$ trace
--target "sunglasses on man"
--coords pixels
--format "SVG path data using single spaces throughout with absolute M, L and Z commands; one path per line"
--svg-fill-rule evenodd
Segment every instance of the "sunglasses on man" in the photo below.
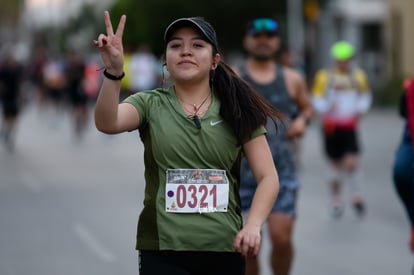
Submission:
M 274 19 L 268 18 L 260 18 L 258 19 L 253 20 L 248 24 L 247 29 L 247 33 L 251 35 L 257 35 L 261 33 L 265 33 L 270 36 L 274 36 L 278 34 L 279 29 L 279 25 L 278 24 Z

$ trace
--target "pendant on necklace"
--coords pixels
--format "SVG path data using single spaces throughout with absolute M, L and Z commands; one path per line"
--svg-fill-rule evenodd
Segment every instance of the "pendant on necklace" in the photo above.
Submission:
M 192 119 L 197 129 L 201 129 L 201 122 L 199 116 L 196 114 L 192 116 Z

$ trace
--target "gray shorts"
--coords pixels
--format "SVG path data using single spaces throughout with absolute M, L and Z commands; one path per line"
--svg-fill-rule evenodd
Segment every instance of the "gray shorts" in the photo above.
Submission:
M 282 213 L 292 217 L 296 217 L 296 210 L 298 190 L 299 185 L 296 179 L 280 179 L 280 188 L 278 196 L 272 208 L 272 213 Z M 242 207 L 242 211 L 245 212 L 249 211 L 252 200 L 256 189 L 256 185 L 250 185 L 246 186 L 242 186 L 240 193 Z

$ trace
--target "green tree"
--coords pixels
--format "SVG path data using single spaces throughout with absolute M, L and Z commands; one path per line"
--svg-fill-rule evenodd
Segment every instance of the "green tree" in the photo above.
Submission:
M 18 23 L 21 13 L 23 9 L 23 0 L 2 0 L 1 4 L 0 13 L 0 22 L 5 23 L 9 23 L 14 24 Z
M 258 16 L 267 16 L 274 17 L 279 20 L 282 26 L 285 26 L 286 10 L 286 1 L 260 0 L 251 1 L 249 0 L 218 0 L 200 1 L 178 0 L 174 1 L 156 0 L 147 1 L 141 0 L 117 0 L 111 9 L 111 17 L 115 26 L 122 14 L 127 14 L 127 22 L 124 34 L 124 42 L 126 46 L 134 47 L 141 43 L 145 43 L 152 47 L 156 54 L 161 54 L 163 50 L 163 33 L 167 25 L 173 20 L 180 17 L 199 16 L 203 17 L 211 23 L 216 29 L 221 49 L 223 50 L 240 49 L 240 44 L 245 24 L 248 19 Z
M 0 46 L 6 41 L 10 42 L 15 40 L 19 36 L 18 28 L 20 20 L 21 15 L 23 10 L 23 0 L 2 0 L 0 6 L 0 33 L 7 37 L 0 37 Z
M 69 19 L 63 27 L 65 35 L 63 38 L 64 40 L 63 42 L 65 47 L 73 47 L 69 41 L 77 37 L 82 38 L 81 42 L 85 45 L 78 45 L 78 47 L 90 49 L 90 50 L 94 49 L 92 42 L 96 37 L 100 31 L 102 24 L 103 26 L 102 14 L 98 14 L 95 8 L 92 4 L 86 4 L 80 9 L 80 13 L 76 16 Z

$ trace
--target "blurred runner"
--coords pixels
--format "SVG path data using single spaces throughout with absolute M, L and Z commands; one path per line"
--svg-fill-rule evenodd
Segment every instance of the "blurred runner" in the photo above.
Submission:
M 83 88 L 88 98 L 89 99 L 93 99 L 94 102 L 99 92 L 100 85 L 102 80 L 100 69 L 100 67 L 98 63 L 92 60 L 90 60 L 90 61 L 86 63 L 85 72 L 85 77 L 83 83 Z
M 1 137 L 7 149 L 10 151 L 14 151 L 17 120 L 20 110 L 19 102 L 20 100 L 20 87 L 23 75 L 23 67 L 12 55 L 8 55 L 3 64 L 0 64 L 0 85 L 1 83 L 0 91 L 3 115 L 1 127 Z
M 131 71 L 131 67 L 130 63 L 131 63 L 132 52 L 130 49 L 130 47 L 126 46 L 124 52 L 124 71 L 125 75 L 123 80 L 121 84 L 121 89 L 120 100 L 122 100 L 129 96 L 129 95 L 133 94 L 132 89 L 132 83 L 131 85 L 133 75 Z
M 273 18 L 258 18 L 248 22 L 243 42 L 244 49 L 247 53 L 247 61 L 237 69 L 241 77 L 245 80 L 271 104 L 285 115 L 284 124 L 279 123 L 277 132 L 273 124 L 268 123 L 266 136 L 269 143 L 275 164 L 278 170 L 280 185 L 280 191 L 277 199 L 267 220 L 268 230 L 272 244 L 271 264 L 274 274 L 283 275 L 289 274 L 294 255 L 294 250 L 292 239 L 299 185 L 296 173 L 296 157 L 295 140 L 303 136 L 306 130 L 307 124 L 313 113 L 312 106 L 304 78 L 298 71 L 274 61 L 280 46 L 279 24 Z M 241 170 L 241 183 L 240 194 L 242 202 L 243 211 L 248 215 L 256 188 L 256 182 L 246 160 L 243 158 Z M 257 258 L 246 258 L 246 274 L 259 274 L 259 264 Z
M 33 57 L 29 61 L 27 65 L 27 73 L 28 81 L 32 86 L 32 87 L 36 101 L 41 105 L 45 103 L 46 99 L 44 84 L 43 73 L 44 67 L 47 61 L 46 50 L 43 48 L 36 48 L 33 53 Z
M 86 71 L 86 65 L 82 56 L 77 52 L 73 51 L 68 54 L 65 70 L 65 81 L 66 89 L 72 109 L 72 116 L 74 133 L 76 138 L 80 139 L 83 135 L 87 126 L 88 118 L 88 98 L 84 88 L 85 73 Z
M 59 120 L 63 112 L 63 92 L 65 85 L 65 61 L 56 56 L 48 59 L 43 69 L 43 76 L 44 88 L 46 93 L 47 99 L 47 103 L 51 106 L 47 106 L 51 113 L 49 118 L 51 123 L 51 127 L 57 127 L 59 124 Z
M 281 45 L 276 55 L 276 59 L 279 64 L 283 66 L 291 68 L 297 71 L 303 75 L 305 77 L 304 69 L 297 65 L 293 58 L 292 53 L 287 44 L 282 41 Z M 301 148 L 302 138 L 298 137 L 293 139 L 294 143 L 294 147 L 296 166 L 297 170 L 301 170 L 300 169 L 302 165 L 301 160 Z
M 413 254 L 414 252 L 414 77 L 406 81 L 404 87 L 404 92 L 401 98 L 400 107 L 400 114 L 405 120 L 402 138 L 396 152 L 393 168 L 393 179 L 394 185 L 408 216 L 411 227 L 410 248 Z
M 160 76 L 158 61 L 155 55 L 151 51 L 149 47 L 145 45 L 141 45 L 132 55 L 130 59 L 129 66 L 130 71 L 132 76 L 130 86 L 133 94 L 134 93 L 145 90 L 149 90 L 155 88 L 159 84 Z
M 367 77 L 364 71 L 351 63 L 353 57 L 355 52 L 354 47 L 349 43 L 345 41 L 339 41 L 334 43 L 331 49 L 332 56 L 335 60 L 335 67 L 327 69 L 322 69 L 315 74 L 312 90 L 314 107 L 320 114 L 322 123 L 325 152 L 333 168 L 334 175 L 330 184 L 331 196 L 331 206 L 333 216 L 337 218 L 341 216 L 343 212 L 343 204 L 341 188 L 343 183 L 351 187 L 352 194 L 352 203 L 357 214 L 361 216 L 365 213 L 366 207 L 364 199 L 362 195 L 357 177 L 360 151 L 360 146 L 358 138 L 358 127 L 360 116 L 368 111 L 371 105 L 372 97 Z

